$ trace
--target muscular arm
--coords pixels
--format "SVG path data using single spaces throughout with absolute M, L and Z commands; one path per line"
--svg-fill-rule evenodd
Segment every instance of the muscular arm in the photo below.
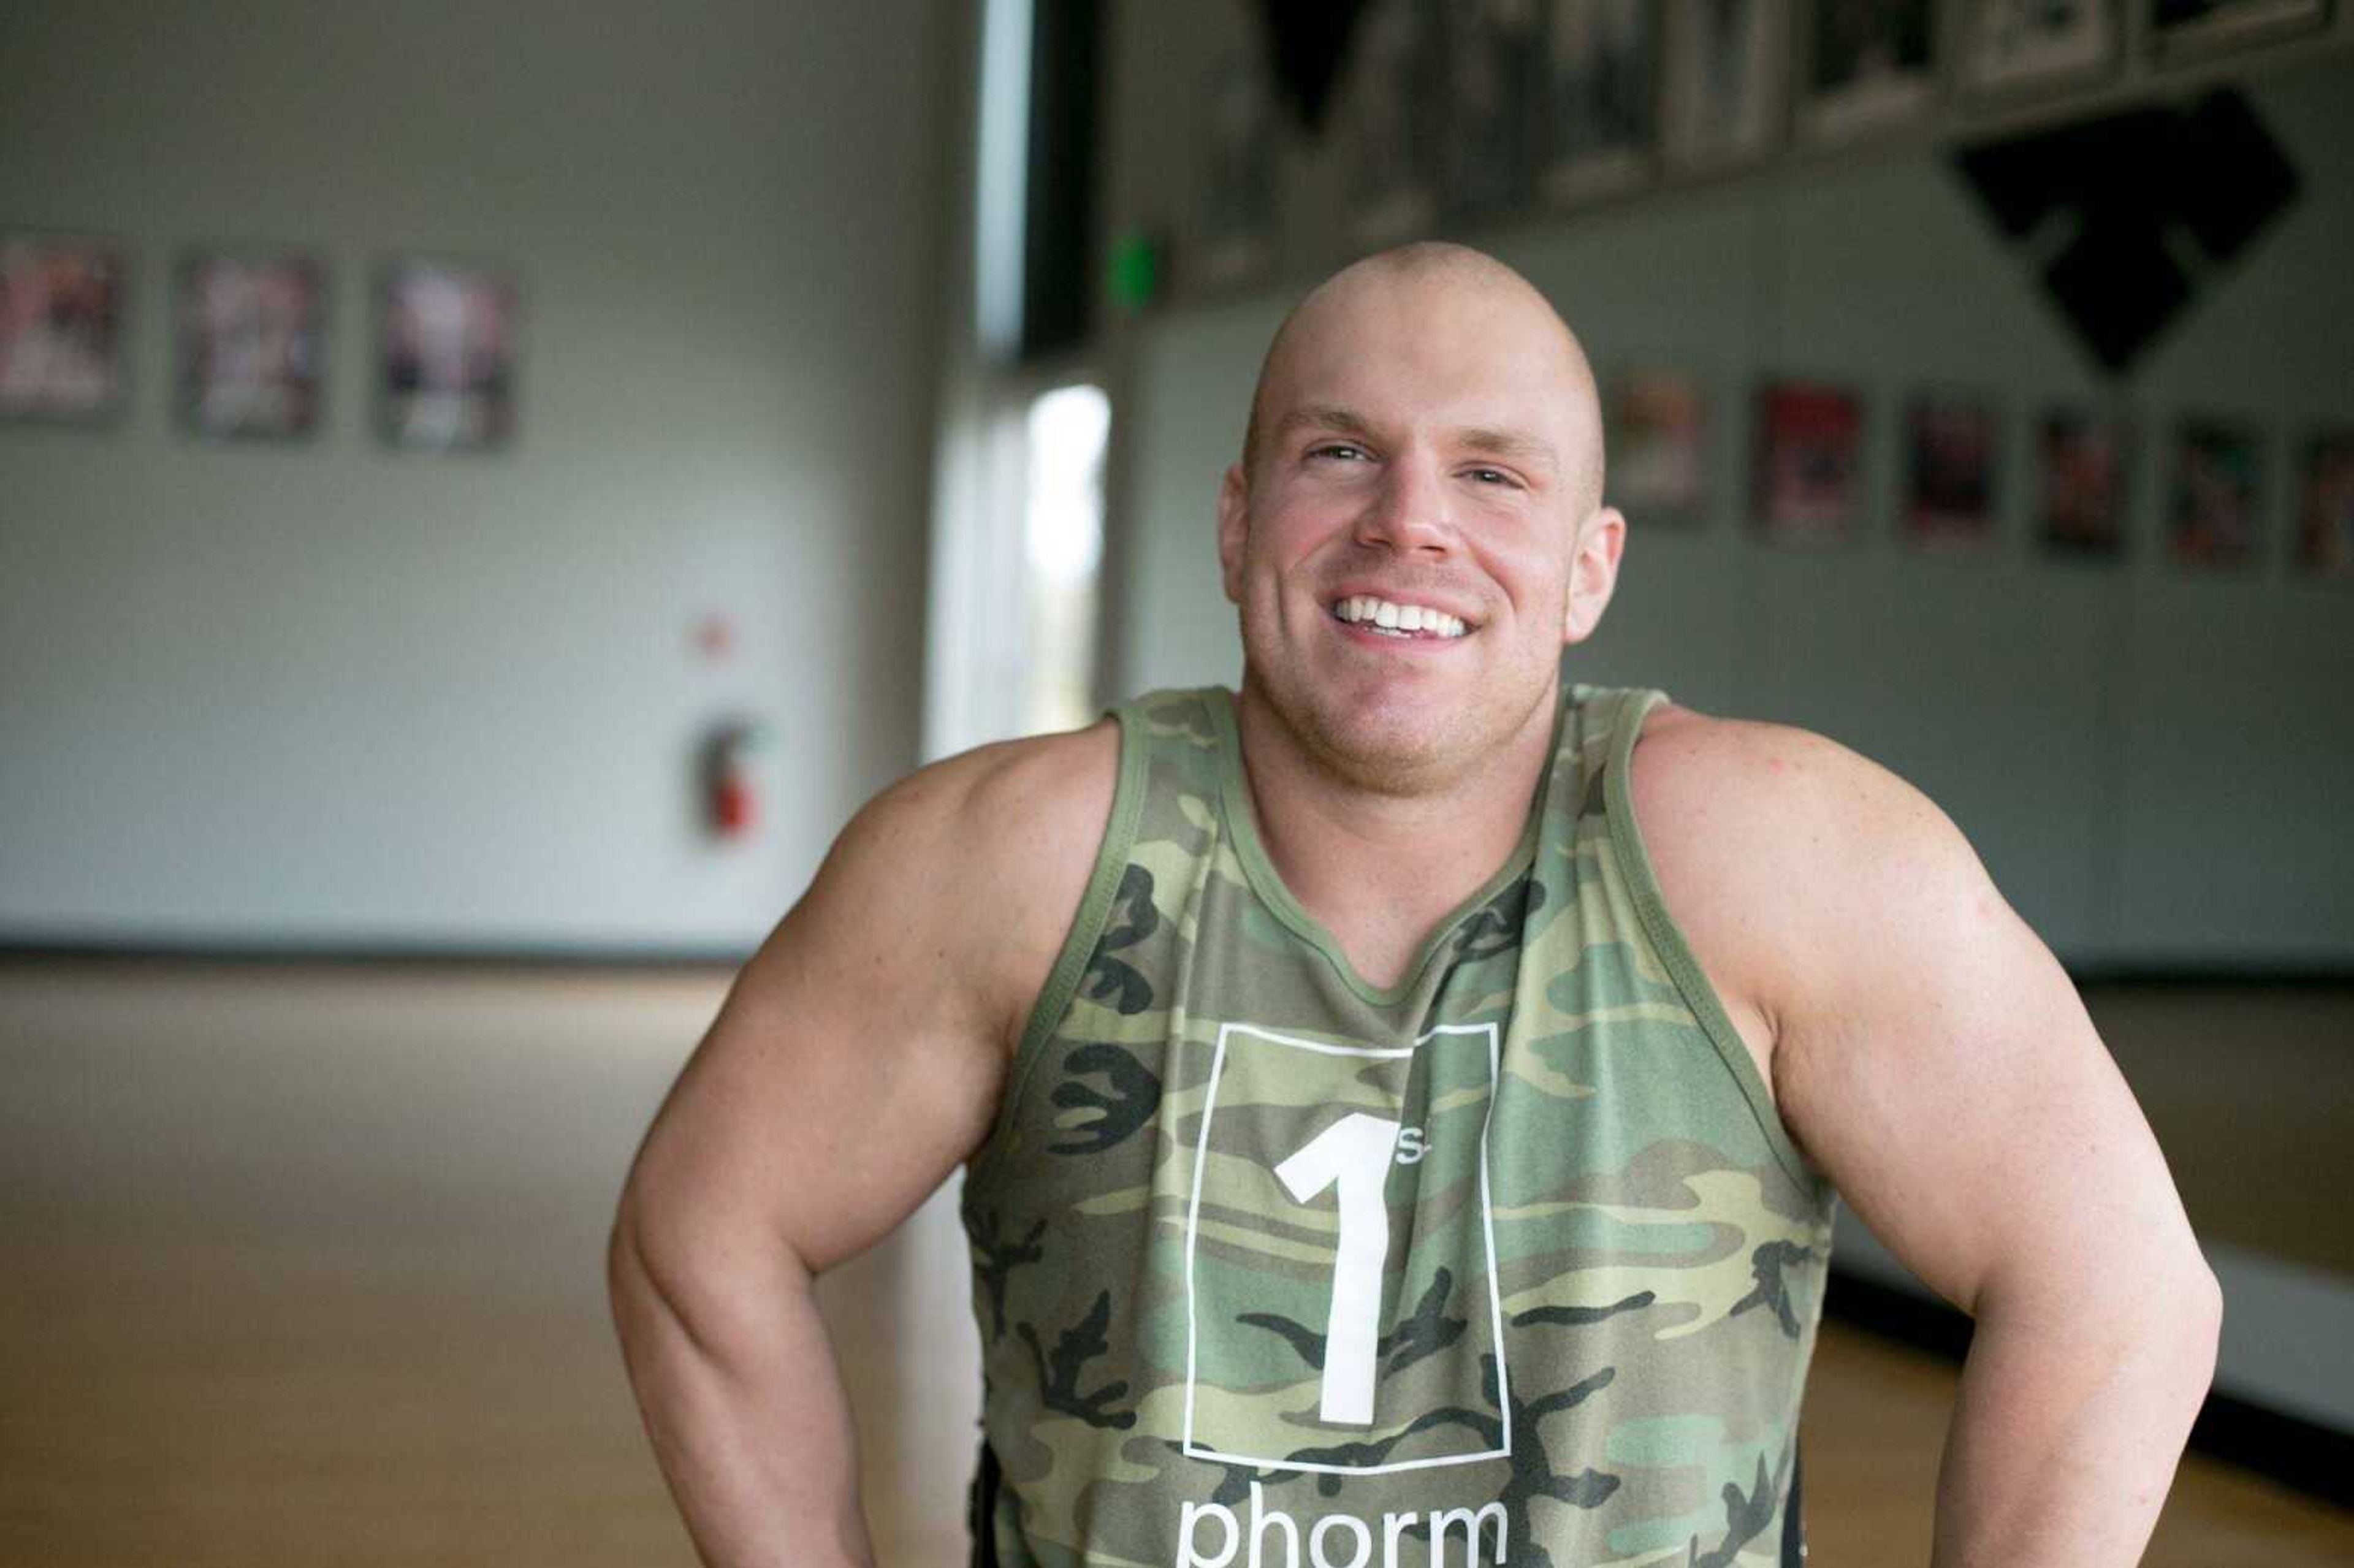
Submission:
M 872 1562 L 854 1477 L 852 1418 L 810 1287 L 817 1275 L 875 1244 L 908 1215 L 987 1135 L 1013 1043 L 1076 909 L 1110 801 L 1117 738 L 1106 725 L 1081 734 L 985 749 L 926 770 L 876 799 L 843 833 L 809 892 L 748 962 L 649 1132 L 622 1197 L 608 1259 L 616 1323 L 652 1445 L 704 1559 L 713 1564 L 833 1568 Z
M 1935 1563 L 1941 1568 L 2103 1568 L 2138 1562 L 2211 1372 L 2221 1303 L 2154 1139 L 2062 969 L 2000 896 L 1954 825 L 1910 785 L 1829 741 L 1786 728 L 1701 721 L 1651 759 L 1654 804 L 1723 847 L 1721 864 L 1689 875 L 1761 919 L 1704 915 L 1717 959 L 1766 1021 L 1771 1079 L 1785 1123 L 1867 1224 L 1927 1285 L 1977 1319 L 1940 1475 Z

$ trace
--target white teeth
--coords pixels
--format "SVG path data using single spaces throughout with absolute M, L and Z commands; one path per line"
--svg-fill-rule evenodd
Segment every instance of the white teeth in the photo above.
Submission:
M 1368 594 L 1347 597 L 1335 606 L 1334 614 L 1342 621 L 1405 635 L 1422 633 L 1443 639 L 1459 638 L 1466 634 L 1467 624 L 1459 618 L 1426 606 L 1396 604 Z

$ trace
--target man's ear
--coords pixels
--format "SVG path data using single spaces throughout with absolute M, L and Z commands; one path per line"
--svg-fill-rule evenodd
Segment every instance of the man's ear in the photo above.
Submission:
M 1615 507 L 1602 507 L 1587 518 L 1580 530 L 1572 564 L 1564 634 L 1564 644 L 1580 643 L 1594 632 L 1613 594 L 1628 528 L 1623 514 Z
M 1240 604 L 1242 590 L 1242 565 L 1248 524 L 1248 484 L 1243 467 L 1239 463 L 1226 469 L 1221 483 L 1218 500 L 1217 547 L 1225 594 L 1231 603 Z

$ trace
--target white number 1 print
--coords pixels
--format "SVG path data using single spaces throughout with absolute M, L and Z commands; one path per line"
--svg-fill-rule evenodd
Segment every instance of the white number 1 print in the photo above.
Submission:
M 1401 1122 L 1360 1112 L 1341 1119 L 1275 1168 L 1275 1174 L 1297 1202 L 1307 1202 L 1338 1182 L 1339 1223 L 1320 1410 L 1323 1421 L 1363 1426 L 1372 1425 L 1382 1279 L 1390 1239 L 1384 1188 Z

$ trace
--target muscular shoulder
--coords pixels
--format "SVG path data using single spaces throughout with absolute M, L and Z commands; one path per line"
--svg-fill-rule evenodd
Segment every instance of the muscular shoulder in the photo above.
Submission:
M 1723 718 L 1672 706 L 1655 712 L 1634 752 L 1630 787 L 1638 822 L 1671 912 L 1720 990 L 1739 993 L 1776 1036 L 1791 1012 L 1830 1005 L 1864 980 L 1872 959 L 1932 938 L 1934 926 L 1993 895 L 1976 857 L 1950 820 L 1926 796 L 1891 770 L 1834 741 L 1797 726 Z
M 1083 730 L 989 745 L 929 766 L 886 789 L 859 812 L 839 839 L 811 894 L 829 924 L 854 925 L 898 953 L 896 965 L 953 982 L 993 1031 L 1018 1031 L 1078 906 L 1110 813 L 1118 770 L 1119 728 L 1108 719 Z M 920 975 L 900 974 L 887 983 L 922 983 Z

